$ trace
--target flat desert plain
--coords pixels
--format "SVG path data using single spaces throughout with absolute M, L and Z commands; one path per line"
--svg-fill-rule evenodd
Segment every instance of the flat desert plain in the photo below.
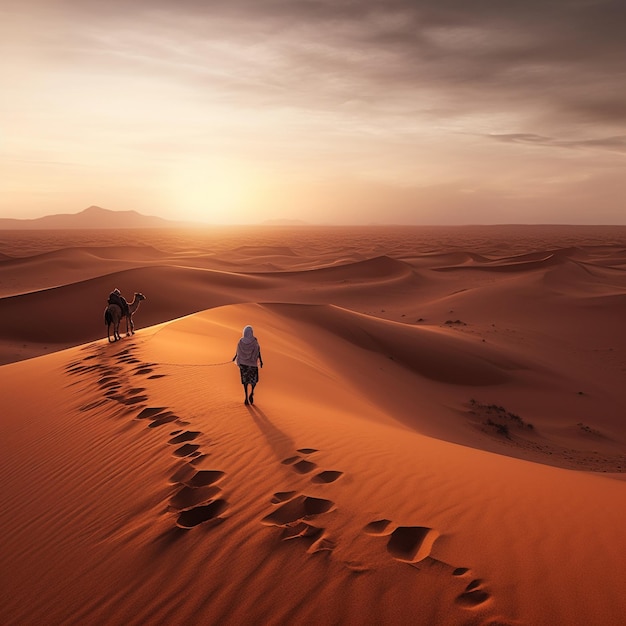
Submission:
M 619 625 L 626 615 L 626 227 L 479 226 L 473 227 L 275 227 L 132 231 L 0 231 L 0 396 L 2 400 L 0 618 L 3 624 L 438 624 Z M 237 366 L 230 362 L 243 327 L 252 324 L 265 360 L 253 406 L 245 406 Z M 137 333 L 110 344 L 102 318 L 108 294 L 117 286 L 130 301 L 136 291 L 146 295 L 134 317 Z

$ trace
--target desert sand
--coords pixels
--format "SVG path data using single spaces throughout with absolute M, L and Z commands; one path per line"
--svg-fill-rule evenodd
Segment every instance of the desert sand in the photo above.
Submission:
M 3 499 L 0 615 L 4 624 L 190 624 L 623 624 L 626 613 L 626 391 L 626 227 L 479 226 L 475 227 L 230 228 L 193 231 L 0 231 L 0 395 L 3 403 L 0 466 Z M 230 360 L 244 325 L 253 324 L 265 359 L 253 406 L 245 406 L 237 368 Z M 135 316 L 136 334 L 109 344 L 102 319 L 107 297 L 115 286 L 130 300 L 136 291 L 146 296 Z

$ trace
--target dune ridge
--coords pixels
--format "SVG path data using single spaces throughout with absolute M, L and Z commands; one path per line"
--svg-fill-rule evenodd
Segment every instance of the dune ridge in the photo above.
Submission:
M 6 505 L 0 510 L 3 544 L 1 611 L 6 624 L 284 623 L 461 624 L 619 624 L 624 616 L 626 447 L 623 378 L 626 371 L 624 242 L 617 231 L 523 227 L 509 242 L 510 229 L 388 230 L 311 230 L 269 229 L 251 233 L 228 230 L 202 238 L 177 231 L 135 233 L 133 246 L 119 234 L 54 233 L 48 243 L 58 248 L 29 256 L 5 245 L 2 251 L 20 261 L 0 261 L 3 295 L 0 299 L 0 393 L 5 405 L 0 468 Z M 112 286 L 148 295 L 135 316 L 137 334 L 110 345 L 104 337 L 103 302 Z M 265 360 L 253 406 L 244 406 L 238 370 L 230 360 L 244 324 L 253 323 Z

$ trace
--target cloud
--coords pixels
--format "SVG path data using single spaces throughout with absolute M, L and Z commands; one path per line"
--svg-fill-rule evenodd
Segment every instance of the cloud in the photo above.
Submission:
M 109 38 L 92 41 L 91 51 L 118 57 L 120 68 L 155 65 L 163 71 L 180 72 L 179 79 L 194 80 L 199 91 L 204 83 L 232 90 L 233 97 L 249 95 L 257 101 L 278 105 L 317 108 L 335 107 L 356 96 L 379 107 L 402 109 L 406 115 L 418 113 L 447 119 L 480 112 L 494 112 L 551 123 L 578 125 L 597 123 L 611 125 L 624 122 L 626 44 L 620 24 L 626 23 L 626 5 L 620 0 L 555 0 L 551 2 L 508 0 L 445 0 L 435 3 L 425 0 L 338 0 L 334 1 L 236 0 L 209 3 L 199 0 L 124 2 L 120 0 L 60 0 L 47 8 L 56 20 L 66 21 L 80 38 L 80 31 L 108 33 Z
M 549 137 L 528 133 L 511 133 L 507 134 L 491 134 L 486 137 L 500 142 L 524 144 L 539 146 L 574 149 L 587 148 L 598 149 L 626 153 L 626 135 L 615 136 L 591 139 L 575 140 L 559 140 Z
M 600 148 L 620 152 L 626 152 L 626 135 L 618 136 L 574 142 L 570 142 L 575 146 L 576 145 L 586 147 Z
M 509 143 L 525 143 L 537 145 L 553 145 L 554 141 L 552 138 L 542 136 L 529 133 L 511 133 L 507 134 L 492 134 L 487 136 L 498 141 Z

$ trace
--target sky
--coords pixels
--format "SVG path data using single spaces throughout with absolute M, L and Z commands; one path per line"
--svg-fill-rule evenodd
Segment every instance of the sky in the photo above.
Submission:
M 621 0 L 151 0 L 0 0 L 0 217 L 31 218 L 54 213 L 76 213 L 91 205 L 209 223 L 255 223 L 272 219 L 298 219 L 313 223 L 373 224 L 573 223 L 626 224 L 626 4 Z

